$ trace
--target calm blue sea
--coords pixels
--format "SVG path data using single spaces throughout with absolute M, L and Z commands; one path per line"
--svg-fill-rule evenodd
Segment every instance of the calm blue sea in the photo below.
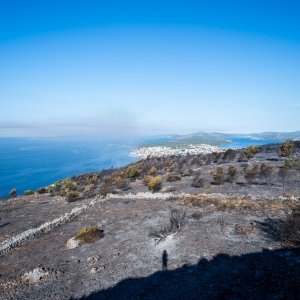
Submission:
M 113 167 L 119 167 L 138 160 L 128 156 L 129 152 L 134 148 L 141 144 L 148 142 L 162 141 L 162 139 L 138 139 L 130 141 L 108 141 L 93 139 L 55 139 L 45 138 L 41 139 L 31 138 L 0 138 L 0 199 L 8 194 L 11 189 L 17 188 L 19 194 L 23 194 L 24 190 L 29 189 L 33 190 L 50 184 L 64 178 L 88 172 L 99 171 Z M 270 141 L 243 139 L 234 139 L 230 147 L 241 147 L 269 143 Z M 229 145 L 221 145 L 225 147 Z

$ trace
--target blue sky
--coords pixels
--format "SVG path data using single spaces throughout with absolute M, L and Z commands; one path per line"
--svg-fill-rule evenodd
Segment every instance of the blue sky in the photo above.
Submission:
M 153 135 L 165 133 L 188 133 L 196 131 L 250 132 L 271 131 L 291 131 L 300 130 L 300 1 L 294 1 L 82 1 L 8 1 L 0 0 L 0 136 L 98 136 Z

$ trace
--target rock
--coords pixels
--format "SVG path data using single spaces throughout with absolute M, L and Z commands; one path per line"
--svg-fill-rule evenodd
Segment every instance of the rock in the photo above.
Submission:
M 95 274 L 98 270 L 98 268 L 97 267 L 93 267 L 90 272 L 91 274 Z
M 73 237 L 74 238 L 69 239 L 66 244 L 66 248 L 69 249 L 73 249 L 79 246 L 80 244 L 80 242 Z
M 92 256 L 94 257 L 89 257 L 87 258 L 87 262 L 90 263 L 98 262 L 99 261 L 101 257 L 99 256 Z
M 49 272 L 43 268 L 35 268 L 34 270 L 26 272 L 22 277 L 22 281 L 28 282 L 34 284 L 32 283 L 37 283 L 45 277 L 48 276 Z

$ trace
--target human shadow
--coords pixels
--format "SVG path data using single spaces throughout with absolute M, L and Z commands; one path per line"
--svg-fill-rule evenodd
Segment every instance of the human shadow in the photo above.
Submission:
M 162 260 L 162 269 L 163 271 L 167 271 L 168 263 L 168 255 L 166 250 L 163 251 Z
M 299 258 L 293 251 L 286 249 L 272 251 L 268 250 L 263 250 L 262 252 L 245 254 L 240 256 L 231 256 L 224 254 L 216 255 L 212 260 L 200 259 L 197 265 L 185 265 L 177 269 L 165 271 L 159 271 L 154 273 L 147 277 L 135 278 L 128 278 L 121 281 L 114 286 L 104 290 L 97 291 L 81 299 L 96 299 L 243 299 L 299 299 L 300 291 L 300 265 Z

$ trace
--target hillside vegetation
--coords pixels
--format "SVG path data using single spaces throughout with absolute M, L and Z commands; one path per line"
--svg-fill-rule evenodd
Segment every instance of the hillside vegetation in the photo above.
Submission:
M 17 191 L 12 191 L 10 200 L 0 202 L 0 299 L 9 299 L 211 299 L 255 299 L 296 299 L 299 294 L 300 245 L 300 141 L 289 141 L 282 144 L 273 144 L 236 150 L 230 149 L 222 152 L 206 154 L 147 158 L 121 168 L 71 177 L 34 191 L 26 191 L 25 196 L 18 196 Z

